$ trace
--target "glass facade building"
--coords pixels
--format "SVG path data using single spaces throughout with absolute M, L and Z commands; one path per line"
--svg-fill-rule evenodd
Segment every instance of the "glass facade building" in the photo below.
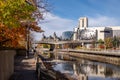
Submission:
M 62 40 L 72 40 L 73 36 L 73 31 L 66 31 L 62 33 Z

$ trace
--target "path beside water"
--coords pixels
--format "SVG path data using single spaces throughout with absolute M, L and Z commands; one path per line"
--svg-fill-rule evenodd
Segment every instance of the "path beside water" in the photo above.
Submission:
M 37 74 L 35 73 L 36 69 L 36 65 L 34 57 L 31 53 L 29 56 L 29 58 L 25 58 L 25 56 L 19 56 L 15 58 L 15 69 L 13 77 L 14 79 L 12 80 L 37 80 Z

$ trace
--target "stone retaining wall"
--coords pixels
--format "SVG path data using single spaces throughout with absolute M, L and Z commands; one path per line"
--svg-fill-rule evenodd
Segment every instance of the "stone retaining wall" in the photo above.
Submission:
M 92 60 L 103 62 L 104 62 L 116 65 L 120 66 L 120 58 L 118 57 L 107 56 L 103 55 L 99 55 L 89 54 L 82 53 L 78 52 L 80 53 L 68 52 L 70 53 L 64 53 L 67 54 L 70 56 L 73 56 L 74 57 L 87 59 Z
M 120 66 L 120 58 L 119 57 L 115 57 L 102 55 L 88 54 L 77 52 L 68 52 L 63 54 L 65 55 L 65 54 L 70 56 L 68 57 L 81 58 L 82 58 L 96 61 L 108 63 L 113 64 L 119 66 Z
M 16 53 L 16 51 L 14 50 L 0 50 L 0 80 L 8 80 L 10 77 L 14 72 L 14 57 Z

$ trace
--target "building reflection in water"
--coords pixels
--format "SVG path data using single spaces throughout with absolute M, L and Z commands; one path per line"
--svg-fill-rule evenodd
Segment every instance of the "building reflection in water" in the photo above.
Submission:
M 55 65 L 57 66 L 54 66 L 54 69 L 62 72 L 63 73 L 67 73 L 72 75 L 72 77 L 77 79 L 78 80 L 120 80 L 120 71 L 119 67 L 118 70 L 114 68 L 110 67 L 105 64 L 95 64 L 91 62 L 84 62 L 83 60 L 83 63 L 78 62 L 70 63 L 60 63 Z
M 117 66 L 104 63 L 90 61 L 81 59 L 76 60 L 78 61 L 65 62 L 61 63 L 54 62 L 56 63 L 52 63 L 53 67 L 53 69 L 61 72 L 62 73 L 68 74 L 70 75 L 77 80 L 120 80 L 120 67 Z M 50 56 L 48 57 L 52 59 L 50 60 L 52 60 L 56 59 L 56 57 L 54 53 L 47 53 L 45 54 Z M 61 54 L 56 56 L 59 58 L 57 59 L 63 59 L 63 55 Z

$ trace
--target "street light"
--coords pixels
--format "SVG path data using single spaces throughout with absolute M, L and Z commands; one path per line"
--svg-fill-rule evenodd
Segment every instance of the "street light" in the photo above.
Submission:
M 27 26 L 27 49 L 26 58 L 28 58 L 29 54 L 29 47 L 30 41 L 29 40 L 29 36 L 30 30 L 29 32 L 30 28 L 29 23 Z
M 26 38 L 26 53 L 25 57 L 28 58 L 29 50 L 29 24 L 30 22 L 26 20 L 22 20 L 21 22 L 20 20 L 21 25 L 26 27 L 26 33 L 27 31 L 26 35 L 27 33 Z

